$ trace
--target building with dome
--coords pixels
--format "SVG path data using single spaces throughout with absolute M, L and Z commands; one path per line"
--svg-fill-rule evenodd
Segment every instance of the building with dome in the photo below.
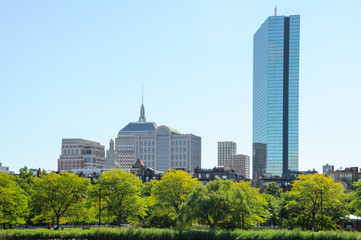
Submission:
M 157 171 L 167 171 L 168 169 L 179 168 L 185 169 L 186 171 L 193 172 L 196 167 L 201 168 L 201 137 L 191 134 L 181 134 L 178 130 L 165 126 L 159 126 L 154 122 L 146 122 L 144 105 L 142 104 L 138 122 L 131 122 L 119 131 L 117 138 L 115 140 L 115 144 L 118 160 L 119 167 L 129 170 L 137 159 L 141 159 L 145 165 L 152 168 Z

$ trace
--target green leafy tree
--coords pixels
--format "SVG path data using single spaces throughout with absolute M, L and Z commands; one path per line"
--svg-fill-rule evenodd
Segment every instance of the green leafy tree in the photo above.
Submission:
M 19 173 L 19 174 L 14 177 L 15 182 L 22 188 L 27 196 L 30 197 L 32 184 L 33 184 L 33 170 L 28 168 L 25 166 L 22 168 L 20 168 Z M 27 224 L 32 224 L 31 219 L 37 214 L 32 206 L 30 201 L 28 201 L 29 209 L 29 215 L 28 213 L 25 219 Z
M 336 220 L 345 215 L 346 214 L 346 210 L 344 202 L 345 194 L 343 193 L 344 189 L 341 184 L 335 183 L 331 177 L 315 173 L 317 174 L 301 175 L 298 180 L 294 181 L 292 190 L 290 192 L 294 199 L 288 203 L 286 207 L 289 212 L 294 223 L 304 229 L 311 229 L 314 225 L 318 229 L 329 229 L 336 228 Z
M 297 223 L 296 225 L 295 222 L 292 218 L 291 219 L 290 212 L 286 207 L 291 201 L 295 200 L 294 195 L 292 195 L 288 192 L 286 192 L 281 194 L 280 203 L 279 220 L 279 224 L 282 226 L 287 226 L 288 228 L 297 227 Z
M 243 229 L 249 228 L 254 225 L 266 222 L 268 213 L 267 208 L 267 202 L 263 196 L 263 195 L 259 193 L 259 189 L 251 186 L 251 182 L 239 181 L 241 182 L 234 182 L 235 186 L 244 192 L 245 196 L 244 202 L 245 202 L 243 211 L 240 211 L 241 215 L 233 215 L 229 223 L 231 228 L 239 227 Z
M 55 223 L 59 226 L 61 218 L 63 223 L 75 217 L 81 218 L 85 213 L 85 199 L 90 182 L 88 178 L 83 178 L 71 173 L 64 173 L 61 175 L 54 173 L 49 174 L 41 174 L 39 178 L 34 178 L 34 182 L 32 189 L 31 201 L 33 206 L 39 214 L 34 217 L 34 222 L 43 221 L 49 221 L 55 218 Z
M 355 184 L 354 182 L 355 190 L 346 194 L 345 201 L 347 208 L 348 212 L 351 214 L 357 215 L 361 214 L 361 189 L 358 190 L 357 188 L 360 188 L 358 182 L 356 182 Z M 360 182 L 361 184 L 361 181 Z
M 348 206 L 349 212 L 359 216 L 361 215 L 361 180 L 358 180 L 355 184 L 354 182 L 355 191 L 348 193 L 346 197 L 346 202 L 348 202 Z
M 268 212 L 267 219 L 268 224 L 272 225 L 273 226 L 277 226 L 281 225 L 282 221 L 281 222 L 279 214 L 280 215 L 282 200 L 281 193 L 282 195 L 282 190 L 278 185 L 276 182 L 271 182 L 266 187 L 263 195 L 268 204 L 267 208 Z
M 14 178 L 12 175 L 0 172 L 0 224 L 4 224 L 4 229 L 6 224 L 12 225 L 21 224 L 25 223 L 25 218 L 28 212 L 28 198 L 24 191 L 17 184 L 14 180 Z
M 276 182 L 272 182 L 270 183 L 269 183 L 265 189 L 264 193 L 271 195 L 277 198 L 280 198 L 282 193 L 282 189 L 280 188 Z
M 25 165 L 23 168 L 20 168 L 18 176 L 17 174 L 14 179 L 19 186 L 23 189 L 28 196 L 30 195 L 31 187 L 33 183 L 33 171 L 32 169 L 28 169 Z
M 190 195 L 185 203 L 182 207 L 178 219 L 178 226 L 181 228 L 188 226 L 195 222 L 206 224 L 213 230 L 219 222 L 223 221 L 232 215 L 239 215 L 240 211 L 244 210 L 244 199 L 245 197 L 243 191 L 235 186 L 232 181 L 218 179 L 207 184 L 206 186 L 198 185 Z
M 126 172 L 121 169 L 112 169 L 112 170 L 104 172 L 99 178 L 93 190 L 92 195 L 93 203 L 98 204 L 96 208 L 99 208 L 98 196 L 101 195 L 101 203 L 102 213 L 109 221 L 116 221 L 118 225 L 127 222 L 136 223 L 145 216 L 147 207 L 145 199 L 141 197 L 141 189 L 142 181 L 138 179 L 135 175 Z
M 156 182 L 152 188 L 150 201 L 152 204 L 149 210 L 149 214 L 147 220 L 151 226 L 170 227 L 176 227 L 176 220 L 180 212 L 180 207 L 186 200 L 188 196 L 195 188 L 199 184 L 198 180 L 193 178 L 189 173 L 179 170 L 174 170 L 172 169 L 165 173 L 160 181 Z
M 273 226 L 277 226 L 281 225 L 280 217 L 279 217 L 281 209 L 281 198 L 274 197 L 273 195 L 268 194 L 264 193 L 263 196 L 264 198 L 267 202 L 267 210 L 268 212 L 267 217 L 267 221 L 269 225 Z

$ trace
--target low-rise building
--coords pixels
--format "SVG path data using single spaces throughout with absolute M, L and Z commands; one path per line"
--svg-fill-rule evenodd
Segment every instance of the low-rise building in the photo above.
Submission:
M 345 188 L 345 192 L 347 193 L 352 191 L 356 188 L 352 185 L 360 178 L 359 174 L 360 175 L 358 167 L 348 167 L 350 168 L 341 169 L 331 172 L 330 171 L 330 176 L 335 182 L 339 183 Z
M 144 164 L 141 159 L 138 159 L 132 166 L 131 170 L 130 168 L 130 173 L 132 173 L 136 175 L 138 179 L 142 180 L 143 182 L 147 182 L 151 180 L 159 180 L 162 178 L 163 174 L 163 172 L 159 171 L 155 171 L 155 170 L 144 165 Z
M 9 167 L 3 166 L 2 165 L 1 161 L 0 163 L 0 172 L 10 173 L 9 172 Z
M 271 177 L 263 176 L 252 180 L 252 185 L 255 187 L 259 188 L 264 189 L 272 182 L 274 182 L 278 184 L 278 185 L 284 192 L 289 191 L 292 189 L 292 184 L 294 180 L 297 180 L 298 175 L 305 174 L 311 174 L 318 173 L 314 168 L 313 170 L 303 171 L 288 171 L 280 176 L 282 177 L 274 176 L 269 176 Z
M 327 175 L 330 175 L 331 172 L 334 172 L 334 165 L 331 165 L 327 164 L 323 166 L 323 173 Z
M 246 180 L 246 178 L 245 178 L 239 174 L 238 174 L 233 170 L 227 170 L 223 167 L 215 167 L 212 169 L 202 169 L 198 168 L 194 169 L 194 172 L 193 177 L 198 178 L 198 180 L 205 184 L 211 181 L 218 179 L 218 178 L 226 180 L 227 179 L 237 181 Z

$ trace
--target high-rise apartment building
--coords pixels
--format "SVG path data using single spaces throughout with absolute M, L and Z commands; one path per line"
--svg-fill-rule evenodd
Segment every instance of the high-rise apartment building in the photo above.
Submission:
M 294 171 L 298 171 L 298 131 L 299 109 L 299 50 L 300 28 L 300 15 L 292 15 L 288 17 L 284 16 L 271 16 L 264 22 L 254 35 L 253 62 L 253 178 L 276 176 L 280 176 L 289 170 Z
M 105 150 L 104 146 L 97 142 L 87 140 L 78 138 L 70 138 L 68 139 L 62 139 L 62 145 L 60 158 L 58 160 L 58 169 L 59 171 L 63 170 L 68 171 L 74 169 L 102 169 L 105 162 Z
M 240 154 L 236 154 L 233 159 L 232 166 L 232 168 L 234 171 L 247 179 L 250 179 L 250 158 L 248 155 Z
M 218 142 L 218 166 L 230 167 L 232 163 L 233 159 L 234 156 L 236 155 L 237 147 L 236 143 L 231 141 L 220 141 L 222 142 Z
M 138 122 L 131 122 L 118 132 L 118 136 L 115 140 L 116 150 L 118 154 L 118 162 L 120 167 L 124 169 L 130 169 L 137 159 L 141 159 L 144 164 L 148 167 L 150 167 L 157 171 L 166 171 L 169 169 L 178 168 L 182 168 L 192 173 L 196 167 L 201 168 L 201 138 L 192 134 L 182 134 L 177 130 L 164 126 L 159 126 L 159 128 L 155 122 L 146 122 L 144 105 L 142 104 Z
M 234 172 L 248 179 L 250 178 L 250 157 L 246 155 L 242 154 L 237 154 L 237 145 L 235 142 L 229 141 L 221 141 L 223 142 L 218 142 L 218 166 L 222 166 L 226 168 L 224 169 L 230 170 L 234 170 Z

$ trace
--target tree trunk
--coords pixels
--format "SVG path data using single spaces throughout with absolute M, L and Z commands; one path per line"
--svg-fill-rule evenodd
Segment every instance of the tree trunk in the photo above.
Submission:
M 241 225 L 241 228 L 244 229 L 244 214 L 242 214 L 242 215 L 241 219 L 242 217 L 241 223 L 242 221 Z
M 61 216 L 56 216 L 57 229 L 58 228 L 59 230 L 60 217 Z
M 121 224 L 121 217 L 122 216 L 118 215 L 118 225 L 120 228 Z
M 312 214 L 312 230 L 315 225 L 315 214 Z
M 213 230 L 214 230 L 215 226 L 216 227 L 218 220 L 216 220 L 211 224 L 210 225 L 210 229 Z

